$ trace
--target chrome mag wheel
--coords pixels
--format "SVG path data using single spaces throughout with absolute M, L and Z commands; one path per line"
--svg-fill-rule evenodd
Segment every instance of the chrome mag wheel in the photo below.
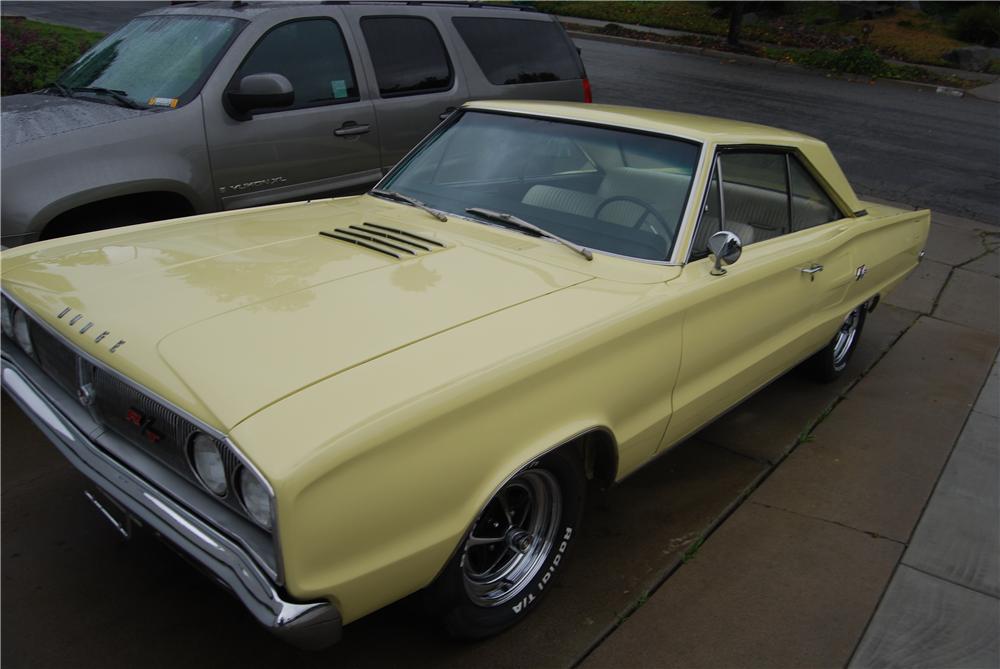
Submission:
M 859 328 L 861 320 L 861 307 L 858 307 L 849 313 L 835 336 L 833 344 L 833 366 L 838 371 L 845 367 L 851 351 L 859 333 Z
M 461 567 L 465 589 L 472 602 L 480 606 L 493 607 L 504 603 L 519 595 L 538 573 L 553 549 L 562 515 L 562 498 L 559 482 L 553 474 L 543 468 L 524 470 L 500 489 L 486 506 L 467 537 Z

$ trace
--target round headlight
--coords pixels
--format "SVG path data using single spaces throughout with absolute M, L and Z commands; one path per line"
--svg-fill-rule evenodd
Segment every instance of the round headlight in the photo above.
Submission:
M 204 486 L 217 495 L 224 496 L 227 490 L 227 483 L 224 463 L 218 446 L 215 441 L 204 434 L 198 433 L 194 437 L 191 443 L 191 459 L 194 470 Z
M 266 529 L 270 530 L 272 526 L 273 507 L 270 493 L 262 482 L 258 479 L 256 475 L 244 466 L 239 472 L 239 489 L 241 500 L 248 514 L 260 525 Z
M 10 338 L 14 338 L 12 314 L 12 308 L 5 298 L 2 303 L 2 328 L 3 334 Z
M 22 349 L 29 355 L 33 355 L 33 348 L 29 328 L 29 324 L 24 312 L 17 310 L 13 316 L 13 330 L 15 338 Z

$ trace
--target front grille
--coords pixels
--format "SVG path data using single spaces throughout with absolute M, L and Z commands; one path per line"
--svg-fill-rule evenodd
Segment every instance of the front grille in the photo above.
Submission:
M 53 335 L 33 321 L 29 321 L 30 332 L 34 348 L 43 371 L 51 377 L 71 395 L 76 396 L 79 387 L 77 363 L 78 356 L 62 343 Z
M 193 423 L 111 373 L 83 358 L 48 330 L 32 320 L 30 324 L 32 340 L 37 360 L 44 372 L 52 378 L 73 397 L 78 397 L 81 386 L 89 386 L 93 400 L 88 409 L 96 421 L 119 435 L 131 444 L 152 456 L 201 489 L 202 485 L 192 470 L 188 458 L 188 445 L 193 434 L 202 430 Z M 236 454 L 224 444 L 217 443 L 222 454 L 230 491 L 218 500 L 242 516 L 248 516 L 234 493 L 237 474 L 241 463 Z

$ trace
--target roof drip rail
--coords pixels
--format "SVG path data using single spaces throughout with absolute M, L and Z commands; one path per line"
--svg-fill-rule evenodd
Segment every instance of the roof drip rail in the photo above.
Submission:
M 402 3 L 389 0 L 322 0 L 320 4 L 325 5 L 389 5 L 424 6 L 457 7 L 480 9 L 502 9 L 529 12 L 538 12 L 539 10 L 531 5 L 524 5 L 500 3 L 485 3 L 472 0 L 463 2 L 448 0 L 407 0 Z

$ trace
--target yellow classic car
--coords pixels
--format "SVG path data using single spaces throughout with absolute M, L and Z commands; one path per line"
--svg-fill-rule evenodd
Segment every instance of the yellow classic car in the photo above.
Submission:
M 338 639 L 343 625 L 420 589 L 449 633 L 470 639 L 498 633 L 537 607 L 577 542 L 588 481 L 610 486 L 801 362 L 828 381 L 847 366 L 869 311 L 917 265 L 926 240 L 931 214 L 859 201 L 825 143 L 802 134 L 729 120 L 613 106 L 500 101 L 467 104 L 438 127 L 366 195 L 191 217 L 34 243 L 2 255 L 2 387 L 95 487 L 88 496 L 125 535 L 138 524 L 162 536 L 232 591 L 259 622 L 303 647 L 321 647 Z

